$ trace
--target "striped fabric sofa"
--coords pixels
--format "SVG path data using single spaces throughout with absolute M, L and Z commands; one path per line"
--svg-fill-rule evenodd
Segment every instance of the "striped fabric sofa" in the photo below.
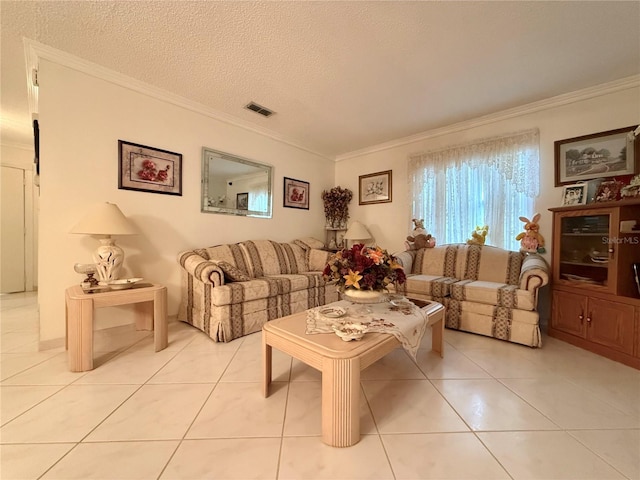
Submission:
M 313 247 L 307 242 L 297 240 L 291 243 L 280 243 L 268 240 L 254 240 L 180 252 L 178 256 L 182 278 L 182 291 L 178 319 L 197 327 L 217 342 L 228 342 L 236 338 L 259 331 L 267 321 L 339 300 L 336 287 L 325 282 L 321 274 L 330 253 Z M 322 242 L 316 241 L 318 246 L 322 246 Z
M 534 347 L 541 347 L 541 341 L 537 306 L 539 289 L 550 281 L 548 267 L 543 258 L 538 255 L 504 250 L 496 247 L 459 244 L 452 244 L 395 254 L 405 270 L 408 278 L 403 290 L 407 297 L 434 300 L 446 306 L 446 327 L 493 337 Z

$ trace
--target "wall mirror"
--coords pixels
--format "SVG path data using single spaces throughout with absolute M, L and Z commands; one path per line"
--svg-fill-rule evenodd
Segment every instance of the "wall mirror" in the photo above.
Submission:
M 202 166 L 202 193 L 201 212 L 215 213 L 266 218 L 271 218 L 272 213 L 272 175 L 273 167 L 230 154 L 203 147 Z

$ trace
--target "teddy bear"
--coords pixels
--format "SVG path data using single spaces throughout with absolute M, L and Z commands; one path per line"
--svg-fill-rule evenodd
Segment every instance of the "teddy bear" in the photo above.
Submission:
M 465 242 L 469 245 L 484 245 L 489 228 L 486 224 L 482 227 L 478 226 L 477 225 L 475 230 L 471 234 L 471 238 Z
M 417 250 L 423 248 L 433 248 L 436 244 L 436 239 L 430 233 L 429 235 L 424 227 L 424 219 L 419 220 L 415 218 L 411 220 L 414 224 L 414 229 L 411 235 L 406 237 L 407 241 L 405 243 L 406 250 Z
M 531 220 L 522 216 L 518 218 L 525 223 L 524 228 L 525 232 L 522 232 L 514 238 L 521 241 L 521 252 L 540 253 L 544 253 L 545 251 L 544 247 L 545 243 L 543 236 L 539 232 L 539 227 L 538 222 L 541 216 L 539 213 L 536 213 Z

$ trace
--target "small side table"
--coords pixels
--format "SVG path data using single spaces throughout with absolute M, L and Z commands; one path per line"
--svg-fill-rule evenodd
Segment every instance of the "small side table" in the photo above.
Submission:
M 168 344 L 167 305 L 167 291 L 165 286 L 157 284 L 135 287 L 129 289 L 90 293 L 85 293 L 79 284 L 66 289 L 65 295 L 66 327 L 66 347 L 68 351 L 68 357 L 69 369 L 74 372 L 88 371 L 93 369 L 93 326 L 94 310 L 98 308 L 131 304 L 135 304 L 136 329 L 141 330 L 154 330 L 155 352 L 163 350 Z

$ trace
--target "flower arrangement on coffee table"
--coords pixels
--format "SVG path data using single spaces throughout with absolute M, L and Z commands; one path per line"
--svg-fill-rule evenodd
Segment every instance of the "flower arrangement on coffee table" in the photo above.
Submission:
M 389 283 L 402 284 L 407 280 L 402 266 L 397 262 L 395 257 L 379 247 L 366 247 L 362 244 L 355 244 L 349 249 L 340 250 L 331 256 L 323 272 L 324 278 L 330 283 L 337 284 L 339 292 L 352 291 L 374 291 L 381 292 L 387 289 Z

